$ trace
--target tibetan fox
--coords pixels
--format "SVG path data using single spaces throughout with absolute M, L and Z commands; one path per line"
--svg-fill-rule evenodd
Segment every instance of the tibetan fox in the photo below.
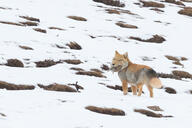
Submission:
M 150 93 L 150 97 L 153 97 L 153 88 L 162 88 L 162 85 L 160 79 L 157 78 L 157 75 L 155 71 L 150 67 L 144 65 L 136 64 L 133 63 L 129 60 L 127 51 L 125 54 L 121 54 L 116 51 L 115 50 L 115 55 L 112 61 L 111 70 L 114 72 L 118 72 L 118 75 L 122 83 L 123 93 L 125 95 L 127 94 L 128 90 L 128 82 L 131 86 L 131 90 L 132 88 L 133 95 L 137 95 L 137 90 L 138 92 L 138 96 L 141 96 L 142 92 L 142 88 L 144 84 L 146 85 Z

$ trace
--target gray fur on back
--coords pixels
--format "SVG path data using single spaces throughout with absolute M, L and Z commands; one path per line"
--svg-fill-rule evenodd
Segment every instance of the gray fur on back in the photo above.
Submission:
M 139 70 L 136 72 L 132 72 L 128 70 L 126 69 L 128 68 L 124 68 L 124 69 L 118 72 L 119 77 L 121 80 L 121 81 L 125 80 L 132 85 L 136 85 L 141 83 L 145 84 L 149 84 L 148 83 L 151 78 L 157 77 L 157 76 L 156 72 L 152 69 L 148 69 L 144 68 Z

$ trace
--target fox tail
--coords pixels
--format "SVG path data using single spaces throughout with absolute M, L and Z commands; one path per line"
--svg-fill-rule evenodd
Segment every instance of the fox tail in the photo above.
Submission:
M 159 79 L 156 77 L 152 78 L 149 82 L 149 85 L 154 88 L 162 88 L 162 84 L 160 80 L 161 79 Z

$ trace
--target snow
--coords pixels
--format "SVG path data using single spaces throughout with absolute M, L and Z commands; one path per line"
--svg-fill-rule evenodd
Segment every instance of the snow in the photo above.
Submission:
M 191 48 L 192 18 L 177 13 L 181 8 L 176 5 L 165 3 L 164 13 L 158 13 L 147 8 L 143 8 L 134 4 L 138 0 L 123 0 L 127 6 L 121 9 L 129 10 L 139 16 L 124 14 L 119 15 L 106 13 L 104 8 L 111 8 L 111 7 L 100 3 L 96 3 L 90 0 L 1 0 L 0 7 L 8 7 L 13 9 L 7 10 L 0 9 L 0 20 L 14 22 L 27 21 L 23 19 L 18 16 L 31 16 L 41 19 L 38 28 L 47 29 L 46 34 L 37 32 L 32 29 L 37 27 L 24 27 L 2 24 L 0 24 L 0 64 L 5 64 L 7 59 L 16 58 L 24 62 L 25 68 L 17 68 L 0 65 L 0 80 L 17 84 L 29 84 L 37 86 L 34 90 L 22 91 L 10 91 L 3 89 L 0 90 L 0 113 L 4 113 L 6 117 L 0 116 L 0 128 L 32 128 L 36 127 L 57 128 L 97 128 L 102 127 L 107 128 L 144 127 L 153 128 L 172 127 L 177 128 L 184 127 L 189 128 L 192 120 L 192 103 L 191 101 L 192 95 L 188 93 L 192 88 L 192 79 L 177 80 L 160 78 L 164 86 L 174 88 L 178 94 L 168 94 L 162 89 L 154 89 L 154 98 L 149 98 L 149 93 L 145 86 L 144 93 L 141 97 L 133 96 L 131 92 L 125 97 L 121 91 L 112 90 L 98 83 L 105 83 L 108 85 L 121 85 L 120 81 L 116 73 L 108 72 L 104 71 L 104 75 L 108 78 L 101 78 L 75 75 L 75 71 L 69 69 L 72 67 L 78 67 L 87 70 L 96 68 L 99 69 L 102 64 L 110 65 L 116 49 L 121 53 L 127 52 L 131 61 L 135 63 L 148 65 L 153 68 L 158 72 L 170 73 L 174 69 L 171 67 L 177 67 L 177 70 L 183 70 L 192 73 L 191 62 Z M 85 88 L 81 93 L 75 93 L 48 91 L 40 89 L 37 85 L 38 83 L 47 85 L 54 83 L 69 84 L 77 82 Z M 158 105 L 165 111 L 161 112 L 164 115 L 173 115 L 173 118 L 153 118 L 133 112 L 135 108 L 145 109 L 152 105 Z M 84 109 L 89 105 L 94 105 L 100 107 L 112 107 L 121 109 L 125 111 L 126 116 L 113 116 L 95 113 Z M 67 59 L 79 59 L 84 62 L 79 65 L 73 65 L 65 63 L 59 64 L 46 68 L 36 68 L 34 62 L 46 59 L 60 60 Z M 129 39 L 130 36 L 140 37 L 146 40 L 156 34 L 163 36 L 167 40 L 161 44 L 145 43 Z M 57 44 L 63 46 L 73 40 L 82 46 L 82 50 L 60 49 L 54 46 Z M 169 55 L 188 58 L 188 61 L 181 61 L 184 67 L 172 64 L 172 61 L 167 59 L 164 55 Z M 114 23 L 121 21 L 138 26 L 138 29 L 133 29 L 121 28 Z M 80 16 L 86 18 L 87 22 L 79 21 L 75 21 L 66 17 L 71 15 Z M 66 29 L 64 31 L 52 30 L 47 28 L 53 26 Z M 35 50 L 24 50 L 18 47 L 21 45 L 28 46 Z M 143 56 L 151 58 L 157 58 L 152 61 L 142 61 Z M 116 36 L 121 38 L 121 40 L 114 39 L 109 36 Z M 192 3 L 184 3 L 188 6 L 192 6 Z M 89 35 L 96 36 L 93 40 Z M 157 23 L 153 21 L 162 21 L 163 23 Z M 98 5 L 104 6 L 102 8 L 96 6 Z M 28 62 L 24 59 L 30 59 Z M 106 36 L 104 37 L 96 37 L 98 36 Z M 67 102 L 60 102 L 64 100 Z M 167 25 L 165 23 L 171 23 Z

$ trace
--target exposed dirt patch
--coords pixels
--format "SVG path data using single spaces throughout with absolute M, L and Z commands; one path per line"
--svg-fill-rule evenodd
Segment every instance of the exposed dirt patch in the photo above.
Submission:
M 102 70 L 109 71 L 110 69 L 107 65 L 103 64 L 101 67 Z
M 143 3 L 143 7 L 150 7 L 163 8 L 165 7 L 165 5 L 161 3 L 150 1 L 145 1 L 141 0 L 139 1 Z
M 79 50 L 83 49 L 82 48 L 78 43 L 74 42 L 69 42 L 71 43 L 66 44 L 70 49 Z
M 158 106 L 149 106 L 146 108 L 148 108 L 154 111 L 164 111 Z
M 87 21 L 87 19 L 83 17 L 77 16 L 68 16 L 68 18 L 78 21 Z
M 172 3 L 173 4 L 185 6 L 181 1 L 171 0 L 166 0 L 162 2 Z
M 69 64 L 72 64 L 77 65 L 83 63 L 81 60 L 73 59 L 68 59 L 66 60 L 62 60 L 65 62 Z
M 131 39 L 144 42 L 157 43 L 162 43 L 167 40 L 163 37 L 158 35 L 153 35 L 153 37 L 148 39 L 142 39 L 138 37 L 132 37 L 134 36 L 128 37 Z
M 15 67 L 24 67 L 24 65 L 20 60 L 16 59 L 8 59 L 6 65 L 5 63 L 6 66 Z
M 174 70 L 173 72 L 172 70 L 173 75 L 177 76 L 181 78 L 188 78 L 192 79 L 192 74 L 189 73 L 185 71 Z
M 91 111 L 94 112 L 98 113 L 111 115 L 116 116 L 125 116 L 125 112 L 123 110 L 115 108 L 105 108 L 93 106 L 89 106 L 85 107 L 86 109 Z
M 121 2 L 118 0 L 92 0 L 95 2 L 103 3 L 104 4 L 112 6 L 121 7 L 125 7 L 125 4 Z
M 32 29 L 38 32 L 45 33 L 46 33 L 48 32 L 44 29 L 38 28 L 34 28 Z
M 20 48 L 26 50 L 33 50 L 33 48 L 27 46 L 23 46 L 19 45 Z
M 165 87 L 165 92 L 169 93 L 170 94 L 176 94 L 177 93 L 176 90 L 170 87 Z
M 116 25 L 122 27 L 122 28 L 126 28 L 137 29 L 138 27 L 134 25 L 127 24 L 122 22 L 117 22 Z
M 55 65 L 59 63 L 61 63 L 61 61 L 47 60 L 43 60 L 45 61 L 41 61 L 35 62 L 37 68 L 38 67 L 49 67 Z
M 137 112 L 145 115 L 151 117 L 159 118 L 166 117 L 174 117 L 172 116 L 164 116 L 161 114 L 155 113 L 151 111 L 143 109 L 134 109 L 134 112 Z
M 32 90 L 36 87 L 32 85 L 18 85 L 6 82 L 2 81 L 0 81 L 0 89 L 14 90 Z
M 184 15 L 191 16 L 192 18 L 192 7 L 184 7 L 186 8 L 179 10 L 181 11 L 178 11 L 179 14 Z
M 57 27 L 49 27 L 49 29 L 54 30 L 59 30 L 64 31 L 65 29 Z
M 19 17 L 27 20 L 32 21 L 40 22 L 40 19 L 32 17 L 26 16 L 19 16 Z
M 0 21 L 0 23 L 5 24 L 12 25 L 21 26 L 25 26 L 25 25 L 18 23 L 6 21 Z
M 55 83 L 55 84 L 46 85 L 38 84 L 39 87 L 44 89 L 45 90 L 55 91 L 68 92 L 77 92 L 76 89 L 73 88 L 66 85 L 59 84 Z

